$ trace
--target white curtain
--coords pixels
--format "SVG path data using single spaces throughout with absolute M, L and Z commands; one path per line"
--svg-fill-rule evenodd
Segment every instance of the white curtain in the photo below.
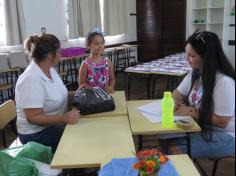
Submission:
M 100 1 L 98 0 L 69 0 L 68 3 L 68 12 L 69 19 L 68 17 L 69 29 L 69 38 L 78 38 L 79 36 L 83 37 L 87 35 L 90 31 L 97 27 L 101 28 L 101 20 Z
M 104 31 L 106 35 L 110 35 L 110 36 L 114 35 L 125 34 L 128 32 L 128 26 L 129 20 L 128 22 L 129 16 L 129 0 L 104 0 Z
M 6 45 L 13 45 L 22 44 L 24 40 L 26 37 L 26 29 L 24 17 L 23 13 L 22 2 L 21 0 L 4 0 L 5 8 L 6 26 L 6 36 L 7 42 L 6 40 Z

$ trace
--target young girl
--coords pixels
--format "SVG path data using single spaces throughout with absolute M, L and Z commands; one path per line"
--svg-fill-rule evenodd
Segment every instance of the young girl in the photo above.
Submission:
M 115 80 L 114 72 L 113 70 L 113 66 L 110 60 L 101 56 L 104 51 L 104 46 L 105 42 L 104 38 L 102 34 L 98 32 L 90 32 L 87 37 L 86 42 L 87 46 L 90 52 L 90 56 L 82 62 L 79 73 L 79 88 L 86 88 L 99 87 L 106 91 L 107 93 L 111 93 L 114 92 Z

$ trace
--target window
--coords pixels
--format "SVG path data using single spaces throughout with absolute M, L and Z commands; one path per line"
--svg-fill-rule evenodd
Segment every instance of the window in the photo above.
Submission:
M 5 25 L 5 21 L 4 6 L 4 0 L 0 0 L 0 46 L 4 45 L 6 41 L 6 36 Z
M 100 0 L 100 4 L 101 16 L 102 20 L 101 18 L 102 26 L 102 31 L 104 31 L 104 0 Z
M 67 38 L 69 38 L 69 15 L 68 10 L 69 12 L 68 7 L 68 0 L 65 0 L 65 9 L 66 23 L 66 28 L 67 34 Z

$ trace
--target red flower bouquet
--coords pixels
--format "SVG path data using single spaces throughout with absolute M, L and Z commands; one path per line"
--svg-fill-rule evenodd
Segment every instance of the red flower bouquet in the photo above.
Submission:
M 158 172 L 160 169 L 160 165 L 165 164 L 168 160 L 168 158 L 161 152 L 156 149 L 150 149 L 152 150 L 147 150 L 141 151 L 136 154 L 136 156 L 139 161 L 133 165 L 133 167 L 135 170 L 139 170 L 139 172 L 140 176 L 150 176 L 150 175 L 158 173 Z

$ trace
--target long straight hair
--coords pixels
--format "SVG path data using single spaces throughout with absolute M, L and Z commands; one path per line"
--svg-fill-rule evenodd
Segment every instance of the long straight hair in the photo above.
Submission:
M 201 57 L 203 60 L 203 70 L 195 69 L 193 70 L 190 93 L 193 86 L 196 80 L 201 79 L 203 87 L 203 94 L 201 99 L 201 103 L 199 111 L 199 124 L 202 129 L 202 134 L 205 139 L 211 140 L 212 136 L 213 128 L 212 122 L 213 112 L 213 93 L 215 85 L 217 71 L 218 71 L 230 77 L 235 81 L 235 71 L 231 65 L 223 50 L 221 43 L 217 35 L 214 33 L 206 31 L 201 32 L 196 32 L 191 36 L 187 40 L 185 45 L 190 44 L 194 49 Z

